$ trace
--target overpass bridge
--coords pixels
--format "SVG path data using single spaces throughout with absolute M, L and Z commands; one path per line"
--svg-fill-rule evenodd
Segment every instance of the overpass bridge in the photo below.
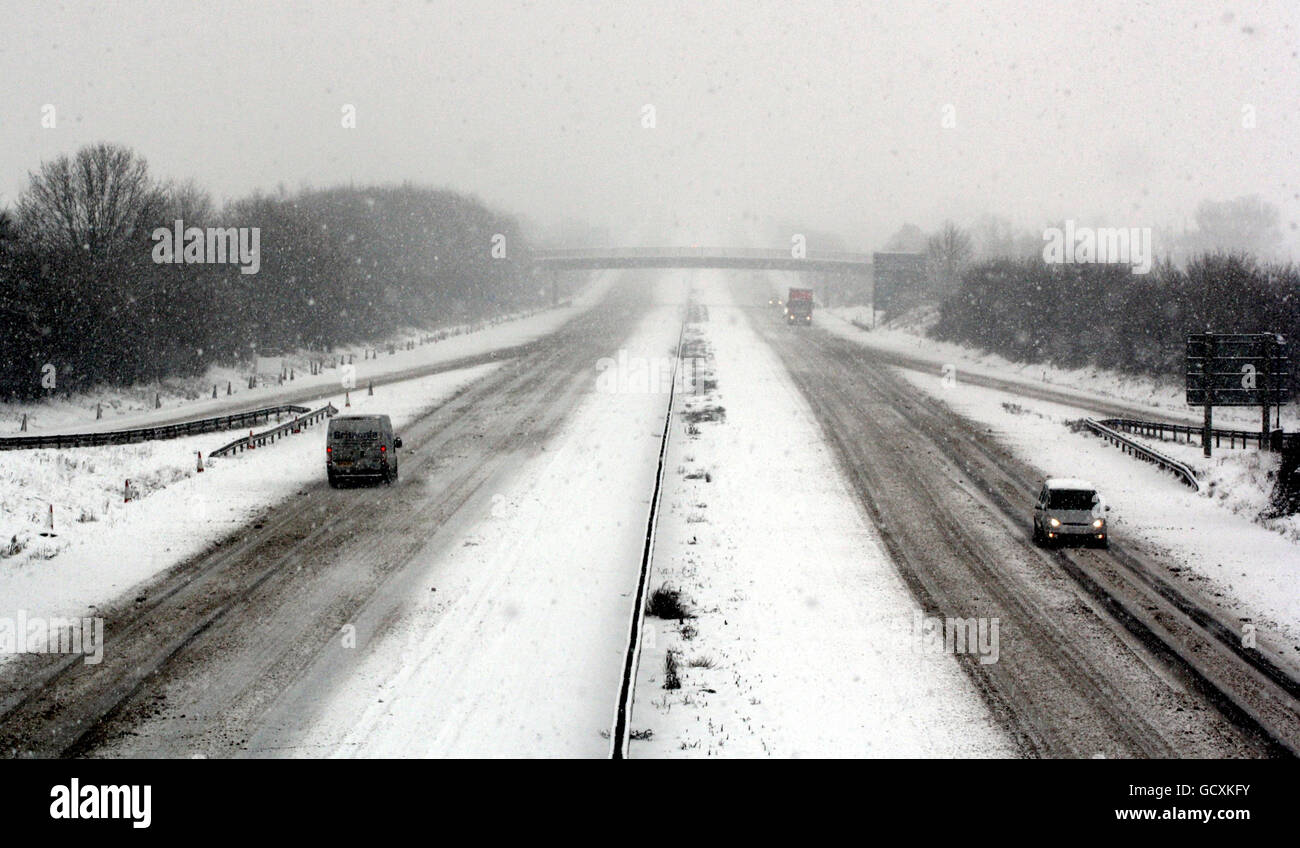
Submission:
M 612 269 L 674 269 L 703 268 L 825 272 L 868 275 L 872 274 L 872 254 L 813 252 L 801 257 L 794 256 L 790 250 L 754 248 L 698 247 L 634 247 L 630 248 L 564 248 L 533 251 L 533 259 L 535 267 L 554 271 Z

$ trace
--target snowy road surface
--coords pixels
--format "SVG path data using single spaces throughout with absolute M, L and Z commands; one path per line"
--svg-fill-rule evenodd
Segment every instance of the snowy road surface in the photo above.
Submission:
M 597 360 L 618 350 L 651 310 L 650 278 L 629 273 L 629 281 L 598 307 L 540 344 L 538 350 L 500 368 L 405 430 L 400 483 L 392 487 L 329 489 L 322 477 L 213 551 L 131 592 L 104 614 L 108 641 L 102 665 L 70 664 L 50 683 L 39 685 L 46 674 L 60 668 L 57 656 L 25 656 L 6 666 L 0 697 L 18 703 L 0 728 L 0 747 L 19 755 L 76 753 L 232 756 L 248 752 L 255 736 L 268 754 L 299 728 L 276 725 L 276 702 L 295 693 L 305 670 L 341 677 L 341 664 L 363 659 L 376 640 L 400 631 L 408 608 L 420 615 L 420 599 L 442 593 L 435 603 L 454 609 L 452 621 L 474 621 L 468 593 L 493 603 L 492 574 L 478 574 L 468 564 L 431 575 L 431 543 L 445 551 L 469 541 L 490 542 L 488 531 L 477 541 L 463 538 L 495 509 L 518 512 L 513 529 L 522 532 L 537 509 L 526 486 L 513 487 L 513 474 L 538 459 L 544 464 L 577 404 L 594 390 Z M 518 598 L 519 620 L 533 629 L 518 651 L 540 642 L 537 675 L 586 672 L 579 657 L 564 657 L 564 633 L 585 617 L 626 621 L 628 597 L 613 591 L 602 596 L 610 614 L 582 602 L 584 587 L 557 580 L 551 598 Z M 643 429 L 627 428 L 605 456 L 589 449 L 572 459 L 579 468 L 604 460 L 608 473 L 634 472 L 640 465 L 630 452 L 643 441 L 648 457 L 657 447 L 654 412 Z M 591 505 L 577 502 L 545 504 L 546 522 L 577 523 Z M 626 510 L 629 521 L 644 521 L 646 493 L 600 506 Z M 576 567 L 614 572 L 623 566 L 635 581 L 635 557 L 622 561 L 576 561 Z M 624 529 L 601 522 L 583 533 L 610 545 Z M 355 626 L 355 650 L 333 663 L 327 653 L 342 644 L 348 624 Z M 511 753 L 566 753 L 530 738 L 530 748 L 510 747 Z M 525 569 L 530 539 L 500 536 L 526 553 L 514 566 Z M 592 651 L 608 651 L 617 670 L 621 648 L 593 640 Z M 583 726 L 594 747 L 600 748 L 602 723 Z M 511 604 L 501 603 L 496 621 L 510 621 Z M 612 694 L 589 710 L 612 711 Z M 457 644 L 481 643 L 477 637 L 457 632 Z M 586 690 L 574 689 L 567 697 L 582 701 Z M 450 674 L 462 657 L 442 668 Z M 536 622 L 554 610 L 554 620 Z
M 1192 591 L 1170 581 L 1144 549 L 1044 552 L 1030 544 L 1021 507 L 1031 500 L 1036 471 L 1024 455 L 892 371 L 885 359 L 825 329 L 784 327 L 752 280 L 726 275 L 627 273 L 600 304 L 505 363 L 467 375 L 428 378 L 426 403 L 405 395 L 401 479 L 396 486 L 328 489 L 306 441 L 272 446 L 318 470 L 284 474 L 281 496 L 212 547 L 125 590 L 101 585 L 48 604 L 74 604 L 115 588 L 117 599 L 98 608 L 108 631 L 103 663 L 31 653 L 0 666 L 0 749 L 12 756 L 604 756 L 607 752 L 667 399 L 660 366 L 671 362 L 690 288 L 697 304 L 685 343 L 695 379 L 675 419 L 651 587 L 677 587 L 690 614 L 649 619 L 632 714 L 632 756 L 1263 756 L 1300 745 L 1297 699 L 1239 648 Z M 943 640 L 955 628 L 971 638 L 960 648 Z
M 668 478 L 650 585 L 671 585 L 686 594 L 693 616 L 681 622 L 650 619 L 655 638 L 643 650 L 631 727 L 650 738 L 630 743 L 630 756 L 927 757 L 1011 756 L 1016 753 L 952 655 L 925 651 L 912 632 L 921 609 L 895 571 L 866 514 L 858 507 L 813 414 L 775 354 L 753 333 L 743 308 L 729 305 L 728 273 L 701 272 L 694 297 L 707 306 L 707 317 L 687 330 L 706 345 L 710 359 L 697 368 L 696 390 L 685 394 L 667 462 Z M 680 689 L 665 690 L 665 662 L 670 651 L 680 655 Z M 701 419 L 692 428 L 682 417 Z
M 816 326 L 799 333 L 786 327 L 764 308 L 750 307 L 753 325 L 780 357 L 809 402 L 906 582 L 932 616 L 1000 619 L 1002 651 L 997 663 L 983 664 L 966 655 L 964 665 L 997 716 L 1026 753 L 1053 756 L 1257 756 L 1281 750 L 1276 740 L 1220 711 L 1223 690 L 1241 694 L 1242 710 L 1263 718 L 1293 751 L 1300 742 L 1300 710 L 1295 697 L 1266 682 L 1243 660 L 1235 631 L 1215 632 L 1197 624 L 1174 606 L 1190 598 L 1171 599 L 1152 587 L 1148 564 L 1118 546 L 1110 552 L 1083 550 L 1046 552 L 1031 544 L 1026 521 L 1039 475 L 986 432 L 897 377 L 874 352 Z
M 334 641 L 266 716 L 246 753 L 322 756 L 604 756 L 614 708 L 667 395 L 648 392 L 599 391 L 596 357 L 573 362 L 573 411 L 545 436 L 540 452 L 504 467 L 415 554 L 410 568 L 373 597 L 355 621 L 365 640 L 351 651 Z M 664 359 L 676 344 L 680 319 L 677 280 L 667 279 L 656 303 L 619 347 L 629 358 Z

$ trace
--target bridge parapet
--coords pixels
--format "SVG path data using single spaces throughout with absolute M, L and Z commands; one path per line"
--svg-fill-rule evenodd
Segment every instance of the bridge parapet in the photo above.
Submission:
M 855 273 L 871 273 L 872 255 L 842 252 L 811 252 L 803 257 L 795 257 L 787 250 L 759 248 L 707 247 L 687 247 L 566 248 L 533 251 L 533 260 L 539 266 L 561 269 L 634 268 L 735 268 L 806 271 L 837 271 Z

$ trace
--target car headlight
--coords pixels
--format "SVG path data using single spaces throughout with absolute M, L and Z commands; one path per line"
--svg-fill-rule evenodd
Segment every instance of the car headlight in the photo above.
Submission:
M 1098 518 L 1093 521 L 1092 526 L 1097 529 L 1099 529 L 1104 526 L 1104 519 Z
M 1051 517 L 1053 518 L 1049 518 L 1049 522 L 1050 526 L 1054 527 L 1059 527 L 1061 523 L 1057 518 Z

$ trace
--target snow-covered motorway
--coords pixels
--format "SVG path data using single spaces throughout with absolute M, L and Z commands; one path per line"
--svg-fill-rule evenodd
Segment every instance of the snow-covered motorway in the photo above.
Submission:
M 600 738 L 613 706 L 654 458 L 662 428 L 662 396 L 594 394 L 595 363 L 622 347 L 653 346 L 645 354 L 668 356 L 680 325 L 678 305 L 655 306 L 652 279 L 630 274 L 602 303 L 405 429 L 400 483 L 391 487 L 328 489 L 322 477 L 211 552 L 178 566 L 105 611 L 107 642 L 101 665 L 47 655 L 26 656 L 4 667 L 0 702 L 10 707 L 0 726 L 0 749 L 11 755 L 92 755 L 229 756 L 243 754 L 602 754 L 609 744 Z M 550 500 L 557 473 L 580 501 Z M 530 723 L 540 711 L 558 716 L 554 728 Z M 505 710 L 477 709 L 481 698 L 507 704 Z M 393 701 L 395 689 L 424 697 Z M 357 743 L 357 730 L 378 728 Z
M 661 365 L 672 361 L 688 300 L 687 348 L 698 371 L 673 425 L 650 584 L 679 587 L 693 617 L 648 619 L 630 720 L 632 756 L 1268 756 L 1296 750 L 1295 694 L 1249 661 L 1195 597 L 1171 591 L 1151 564 L 1119 543 L 1111 552 L 1042 552 L 1028 541 L 1021 508 L 1032 499 L 1033 470 L 979 427 L 917 390 L 854 342 L 819 328 L 787 329 L 766 306 L 762 280 L 723 273 L 626 273 L 597 306 L 482 375 L 402 429 L 401 480 L 393 487 L 329 489 L 321 477 L 215 547 L 134 588 L 105 610 L 107 643 L 101 665 L 52 655 L 25 656 L 0 667 L 0 752 L 10 756 L 606 756 L 668 400 Z M 918 652 L 913 626 L 922 616 L 1000 622 L 993 653 Z
M 1300 750 L 1300 702 L 1296 700 L 1295 663 L 1273 645 L 1244 651 L 1238 630 L 1214 617 L 1209 604 L 1169 582 L 1158 566 L 1114 543 L 1110 551 L 1072 550 L 1049 553 L 1034 547 L 1025 528 L 1038 474 L 985 431 L 890 372 L 890 359 L 819 328 L 793 333 L 763 306 L 749 309 L 756 330 L 778 353 L 812 407 L 853 486 L 915 596 L 933 616 L 999 618 L 1003 630 L 999 662 L 986 665 L 967 655 L 964 667 L 1024 753 L 1051 756 L 1267 756 Z

